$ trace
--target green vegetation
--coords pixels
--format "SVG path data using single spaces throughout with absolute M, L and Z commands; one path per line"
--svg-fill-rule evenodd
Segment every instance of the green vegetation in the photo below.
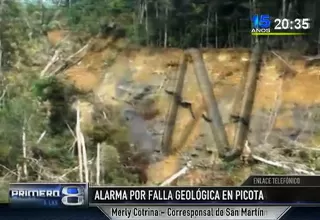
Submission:
M 45 33 L 53 29 L 59 28 L 64 21 L 70 19 L 69 13 L 63 14 L 64 8 L 56 6 L 45 7 L 41 5 L 31 4 L 24 5 L 17 1 L 5 1 L 0 7 L 0 46 L 0 86 L 1 90 L 0 105 L 0 183 L 1 187 L 0 200 L 6 201 L 8 182 L 25 181 L 56 181 L 65 182 L 79 181 L 78 173 L 77 146 L 73 132 L 76 122 L 76 111 L 71 107 L 75 97 L 86 98 L 73 88 L 65 84 L 55 76 L 46 77 L 40 77 L 40 72 L 50 58 L 48 54 L 48 46 Z M 129 185 L 139 185 L 138 177 L 132 169 L 128 170 L 129 161 L 125 161 L 124 153 L 129 151 L 129 145 L 125 140 L 126 130 L 120 126 L 119 116 L 113 115 L 114 122 L 110 124 L 101 118 L 99 110 L 95 117 L 95 122 L 90 130 L 84 135 L 87 151 L 88 164 L 91 176 L 94 171 L 94 159 L 96 155 L 96 145 L 102 142 L 101 157 L 101 182 L 106 184 Z M 90 182 L 95 182 L 94 176 L 90 178 Z M 109 106 L 105 106 L 102 110 L 106 110 Z M 78 28 L 74 23 L 73 27 Z

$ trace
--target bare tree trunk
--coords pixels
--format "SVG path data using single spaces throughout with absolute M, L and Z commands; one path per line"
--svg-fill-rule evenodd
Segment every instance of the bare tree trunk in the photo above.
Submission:
M 0 82 L 1 82 L 3 78 L 2 65 L 2 61 L 3 63 L 2 58 L 3 53 L 2 46 L 2 41 L 1 32 L 0 34 Z
M 103 185 L 105 184 L 106 174 L 107 169 L 108 171 L 108 167 L 105 166 L 105 162 L 106 154 L 108 154 L 107 150 L 105 150 L 109 148 L 108 147 L 105 142 L 101 142 L 103 143 L 100 143 L 100 177 L 101 177 L 99 181 Z
M 155 4 L 156 18 L 158 22 L 159 16 L 159 10 L 158 3 L 156 0 Z
M 168 12 L 169 8 L 168 10 L 168 5 L 166 5 L 165 12 L 165 20 L 164 35 L 164 48 L 167 48 L 168 30 Z
M 140 0 L 139 3 L 139 24 L 142 24 L 143 23 L 144 11 L 143 4 L 142 0 Z
M 209 47 L 209 28 L 210 22 L 211 12 L 211 8 L 209 5 L 208 10 L 206 22 L 206 47 Z
M 5 62 L 3 59 L 3 53 L 4 55 L 3 46 L 3 16 L 4 18 L 3 11 L 5 10 L 4 7 L 5 7 L 4 2 L 6 0 L 0 0 L 0 87 L 2 91 L 0 92 L 2 93 L 0 97 L 0 107 L 4 106 L 5 102 L 5 96 L 7 92 L 5 83 L 3 70 L 3 66 L 2 66 Z
M 77 143 L 78 155 L 79 173 L 79 180 L 80 182 L 84 182 L 83 173 L 83 162 L 82 149 L 81 138 L 80 131 L 81 133 L 80 122 L 80 115 L 79 102 L 78 100 L 77 111 L 77 118 L 76 131 Z
M 250 16 L 250 20 L 252 17 L 256 12 L 256 0 L 249 0 L 250 6 L 250 10 L 251 8 L 250 13 L 251 11 Z M 258 36 L 255 36 L 254 39 L 254 41 L 252 41 L 252 45 L 254 45 L 254 43 L 258 43 L 258 38 L 259 40 Z
M 312 6 L 309 5 L 308 2 L 304 2 L 310 6 L 305 6 L 306 8 L 303 14 L 305 16 L 303 17 L 308 17 L 312 19 L 312 26 L 315 27 L 319 27 L 320 21 L 320 17 L 318 11 L 318 10 L 320 6 L 320 2 L 318 1 L 313 1 L 313 2 Z M 318 28 L 311 28 L 310 33 L 307 38 L 308 38 L 309 47 L 308 49 L 308 53 L 314 55 L 316 55 L 318 50 L 317 51 L 319 42 L 316 41 L 319 39 L 319 33 Z M 312 7 L 311 11 L 310 8 L 311 7 Z
M 286 0 L 282 0 L 282 17 L 285 18 L 287 13 L 286 12 Z
M 201 24 L 201 35 L 199 45 L 200 43 L 199 47 L 202 48 L 203 46 L 204 31 L 204 24 Z
M 159 6 L 157 1 L 155 1 L 155 7 L 154 5 L 156 13 L 156 19 L 158 25 L 160 23 L 159 18 Z M 157 40 L 156 45 L 159 46 L 161 45 L 161 39 L 160 41 L 161 37 L 161 27 L 160 29 L 157 25 L 156 29 L 156 33 L 159 33 L 158 37 L 159 36 Z
M 0 3 L 0 81 L 1 85 L 3 81 L 3 76 L 2 67 L 3 59 L 2 61 L 3 56 L 2 39 L 2 31 L 3 33 L 2 26 L 3 20 L 2 16 L 3 18 L 2 12 L 3 14 L 4 0 L 1 0 Z
M 218 14 L 216 11 L 215 16 L 215 48 L 218 48 L 219 43 L 218 40 Z
M 241 46 L 241 41 L 240 43 L 238 39 L 240 38 L 238 37 L 239 31 L 239 24 L 237 20 L 235 21 L 235 24 L 234 33 L 235 31 L 234 36 L 234 42 L 235 40 L 234 46 L 237 47 L 238 45 L 238 41 Z
M 83 153 L 82 151 L 83 159 L 84 170 L 85 178 L 85 182 L 89 183 L 87 182 L 89 182 L 89 177 L 88 162 L 86 148 L 84 137 L 82 131 L 81 133 L 81 137 L 82 147 Z
M 25 180 L 28 180 L 28 176 L 27 159 L 27 153 L 26 136 L 26 130 L 25 128 L 26 124 L 26 120 L 24 120 L 24 124 L 22 128 L 22 142 L 23 158 L 23 176 Z
M 83 170 L 84 172 L 85 182 L 89 182 L 89 175 L 88 164 L 86 148 L 84 136 L 81 130 L 81 122 L 80 105 L 80 101 L 78 101 L 77 106 L 77 124 L 76 133 L 78 144 L 78 148 L 80 148 L 82 159 L 79 160 L 79 163 L 82 162 Z M 83 180 L 83 175 L 82 178 Z M 79 165 L 80 167 L 80 164 Z
M 148 0 L 145 0 L 145 23 L 146 39 L 146 45 L 149 45 L 149 31 L 148 18 L 149 20 L 148 15 Z
M 139 36 L 140 38 L 139 32 L 139 28 L 140 12 L 140 4 L 137 4 L 137 5 L 134 12 L 132 14 L 133 22 L 134 38 L 135 41 L 139 41 Z
M 319 32 L 318 37 L 318 42 L 320 42 L 320 29 L 319 27 L 318 34 Z M 319 55 L 320 53 L 320 43 L 318 43 L 318 48 L 317 46 L 318 52 Z
M 294 17 L 293 10 L 294 12 L 294 6 L 293 2 L 290 2 L 288 6 L 288 8 L 287 12 L 288 18 L 293 19 Z
M 287 15 L 286 8 L 286 0 L 282 0 L 282 18 L 286 18 L 286 13 Z M 287 36 L 282 38 L 281 37 L 282 41 L 281 43 L 283 48 L 286 49 L 287 45 L 286 45 L 290 38 L 291 37 Z
M 46 22 L 44 20 L 45 14 L 45 8 L 43 2 L 43 0 L 39 0 L 39 5 L 41 9 L 41 23 L 42 25 Z
M 252 2 L 253 1 L 249 0 L 250 10 L 250 19 L 252 19 L 253 13 L 253 9 Z M 254 40 L 252 36 L 251 39 L 251 47 L 254 43 Z
M 96 163 L 96 184 L 99 185 L 100 185 L 100 181 L 101 169 L 100 165 L 101 163 L 100 159 L 101 157 L 100 158 L 101 148 L 101 144 L 99 143 L 98 142 L 97 147 Z

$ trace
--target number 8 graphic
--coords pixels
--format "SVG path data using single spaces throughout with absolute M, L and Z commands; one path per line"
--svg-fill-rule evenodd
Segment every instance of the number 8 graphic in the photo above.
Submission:
M 67 206 L 79 206 L 84 204 L 84 190 L 82 187 L 76 186 L 67 186 L 69 187 L 64 187 L 62 190 L 62 194 L 64 195 L 61 200 L 62 204 L 63 204 Z

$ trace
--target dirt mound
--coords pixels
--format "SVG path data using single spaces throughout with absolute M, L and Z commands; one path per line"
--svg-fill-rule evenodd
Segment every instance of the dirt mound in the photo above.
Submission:
M 65 31 L 58 30 L 54 31 L 51 31 L 47 33 L 47 37 L 50 44 L 54 46 L 58 44 L 56 43 L 59 43 L 63 38 L 67 36 L 68 32 L 69 31 Z
M 122 40 L 116 42 L 109 39 L 96 39 L 92 50 L 88 52 L 82 61 L 78 65 L 66 70 L 66 76 L 74 85 L 85 92 L 94 91 L 103 101 L 108 102 L 115 92 L 114 86 L 118 79 L 131 78 L 136 82 L 160 85 L 165 77 L 174 78 L 182 52 L 182 50 L 173 48 L 168 49 L 148 48 L 129 48 L 127 42 Z M 265 55 L 258 87 L 254 109 L 269 109 L 273 107 L 276 97 L 279 93 L 280 82 L 282 82 L 281 97 L 282 105 L 290 105 L 294 103 L 304 105 L 320 103 L 320 98 L 318 94 L 320 67 L 306 67 L 305 62 L 302 58 L 290 57 L 290 53 L 278 52 L 279 54 L 270 53 Z M 248 63 L 249 57 L 249 51 L 245 49 L 206 49 L 202 51 L 204 60 L 211 79 L 215 82 L 214 91 L 219 100 L 225 100 L 230 103 L 236 91 L 237 86 Z M 174 137 L 174 144 L 178 144 L 183 137 L 184 131 L 191 126 L 195 127 L 190 137 L 184 137 L 189 140 L 183 145 L 191 147 L 201 132 L 200 121 L 193 122 L 189 111 L 180 109 Z M 201 116 L 203 107 L 201 107 L 202 99 L 194 73 L 192 62 L 188 67 L 183 94 L 184 99 L 192 103 Z M 154 182 L 160 182 L 174 173 L 180 166 L 179 156 L 173 156 L 152 166 L 149 171 L 149 181 Z M 170 102 L 170 97 L 163 96 L 160 108 L 159 118 L 165 118 Z M 64 36 L 65 32 L 52 32 L 48 34 L 49 42 L 56 43 Z M 276 128 L 290 127 L 293 121 L 286 119 L 276 121 Z M 295 71 L 296 76 L 283 80 L 279 77 L 288 70 L 288 66 Z

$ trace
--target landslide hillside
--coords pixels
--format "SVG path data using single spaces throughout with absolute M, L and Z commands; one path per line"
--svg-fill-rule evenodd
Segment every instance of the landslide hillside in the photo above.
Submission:
M 254 118 L 251 122 L 250 140 L 253 152 L 269 160 L 283 162 L 287 165 L 313 171 L 318 169 L 318 149 L 317 116 L 320 112 L 317 107 L 320 102 L 319 84 L 320 80 L 320 68 L 316 65 L 308 65 L 305 57 L 299 56 L 292 51 L 268 51 L 264 56 L 254 107 Z M 131 46 L 126 39 L 114 39 L 97 37 L 90 39 L 90 48 L 84 55 L 80 62 L 66 69 L 60 76 L 67 82 L 72 84 L 83 93 L 94 93 L 102 103 L 108 103 L 114 105 L 121 105 L 113 97 L 117 97 L 116 88 L 120 81 L 130 80 L 135 84 L 149 85 L 159 87 L 159 99 L 155 105 L 157 112 L 156 116 L 145 120 L 150 128 L 156 130 L 160 133 L 164 131 L 166 118 L 172 98 L 162 91 L 172 87 L 183 50 L 176 48 L 144 48 Z M 206 122 L 200 117 L 193 119 L 189 111 L 185 109 L 180 109 L 178 114 L 177 125 L 173 135 L 173 145 L 178 145 L 184 139 L 183 149 L 179 154 L 164 158 L 149 166 L 147 173 L 149 183 L 160 183 L 183 167 L 184 162 L 192 160 L 198 165 L 179 184 L 203 184 L 211 178 L 215 185 L 228 184 L 235 184 L 253 172 L 274 173 L 281 173 L 282 171 L 259 164 L 252 167 L 239 168 L 237 164 L 224 164 L 213 154 L 207 150 L 213 145 L 209 128 Z M 223 118 L 227 118 L 232 106 L 232 102 L 243 74 L 247 69 L 250 51 L 246 49 L 202 49 L 202 54 L 209 75 L 214 85 L 214 92 L 220 104 L 220 108 Z M 192 61 L 189 62 L 183 92 L 183 98 L 192 104 L 194 111 L 196 115 L 202 114 L 202 97 L 194 73 Z M 58 31 L 52 31 L 47 34 L 52 47 L 65 38 L 68 32 Z M 90 124 L 92 119 L 91 114 L 93 106 L 83 102 L 82 125 Z M 233 125 L 225 125 L 231 143 L 233 135 Z M 190 135 L 184 137 L 185 131 L 195 123 Z M 296 139 L 290 136 L 297 131 L 301 131 Z M 139 112 L 147 112 L 151 107 L 147 106 Z M 311 131 L 307 122 L 314 124 Z M 291 76 L 282 77 L 287 74 Z

